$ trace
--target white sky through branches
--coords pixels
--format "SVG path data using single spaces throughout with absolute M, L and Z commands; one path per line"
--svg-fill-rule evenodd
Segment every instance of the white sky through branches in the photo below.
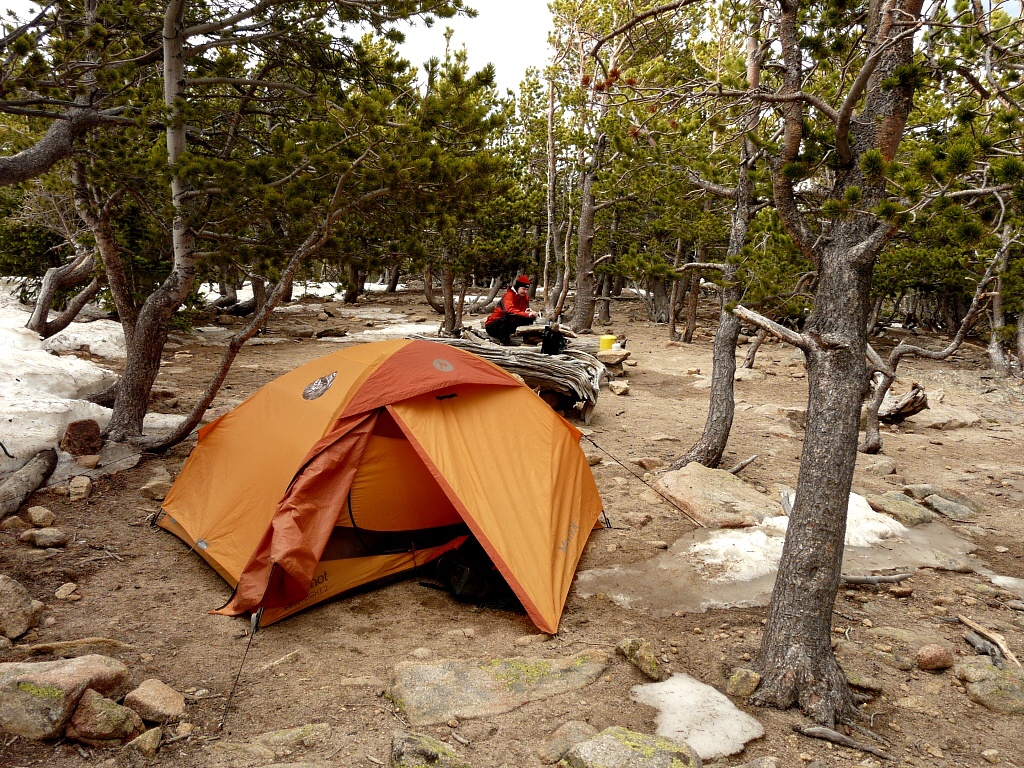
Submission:
M 470 4 L 479 12 L 476 18 L 439 19 L 429 28 L 419 22 L 415 25 L 401 24 L 399 28 L 406 36 L 406 41 L 401 47 L 402 55 L 422 71 L 422 64 L 432 57 L 443 59 L 445 49 L 444 32 L 448 26 L 454 30 L 452 44 L 455 49 L 466 46 L 470 68 L 475 71 L 490 63 L 495 64 L 497 84 L 501 93 L 508 89 L 517 90 L 527 67 L 532 66 L 543 69 L 548 57 L 547 39 L 552 23 L 546 0 L 470 0 Z M 15 11 L 23 20 L 40 5 L 29 0 L 0 0 L 0 8 Z

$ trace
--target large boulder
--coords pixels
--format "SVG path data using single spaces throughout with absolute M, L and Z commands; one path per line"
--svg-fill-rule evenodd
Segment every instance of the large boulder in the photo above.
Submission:
M 995 712 L 1003 714 L 1024 714 L 1024 673 L 1018 668 L 1006 665 L 1001 669 L 995 666 L 989 657 L 976 657 L 960 663 L 954 669 L 955 676 L 965 683 L 968 696 L 973 701 Z
M 598 730 L 588 723 L 581 721 L 568 721 L 556 729 L 537 749 L 538 756 L 543 764 L 547 765 L 559 762 L 575 744 L 591 739 L 598 735 Z
M 100 748 L 121 746 L 126 740 L 131 740 L 142 734 L 145 729 L 143 722 L 139 715 L 129 708 L 122 706 L 91 689 L 86 689 L 75 712 L 67 726 L 65 733 L 67 738 Z
M 657 481 L 657 488 L 669 497 L 682 509 L 711 528 L 728 528 L 754 526 L 766 518 L 782 514 L 781 506 L 726 470 L 710 469 L 693 461 L 681 469 L 665 473 Z
M 0 574 L 0 635 L 12 640 L 19 637 L 37 624 L 43 604 L 32 599 L 25 587 L 15 580 L 5 575 Z
M 98 655 L 86 655 L 78 658 L 47 662 L 28 662 L 0 663 L 0 726 L 11 734 L 33 739 L 45 739 L 59 736 L 75 711 L 85 690 L 90 688 L 111 699 L 120 698 L 128 688 L 128 667 L 115 659 Z
M 929 404 L 929 407 L 918 413 L 907 418 L 904 423 L 920 429 L 927 429 L 950 430 L 978 426 L 982 420 L 980 416 L 966 409 L 960 409 L 938 404 Z
M 702 760 L 687 744 L 632 731 L 622 727 L 612 727 L 601 732 L 597 737 L 574 745 L 565 756 L 564 761 L 571 768 L 701 768 Z
M 915 502 L 905 494 L 898 492 L 890 492 L 882 495 L 867 495 L 867 501 L 871 508 L 877 512 L 889 515 L 905 526 L 910 527 L 931 522 L 934 518 L 934 514 L 924 506 Z

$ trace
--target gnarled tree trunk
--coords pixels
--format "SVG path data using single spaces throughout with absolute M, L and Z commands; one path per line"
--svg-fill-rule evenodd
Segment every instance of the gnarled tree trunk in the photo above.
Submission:
M 99 293 L 101 283 L 98 277 L 93 277 L 86 287 L 77 293 L 58 316 L 53 320 L 48 319 L 56 292 L 86 282 L 93 274 L 96 264 L 95 258 L 91 252 L 82 252 L 71 263 L 48 269 L 44 276 L 34 308 L 26 327 L 34 331 L 44 338 L 48 338 L 66 328 L 74 319 L 85 305 Z

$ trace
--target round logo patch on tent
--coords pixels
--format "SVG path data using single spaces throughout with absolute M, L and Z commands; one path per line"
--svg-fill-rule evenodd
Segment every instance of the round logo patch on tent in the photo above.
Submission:
M 440 358 L 433 360 L 433 367 L 441 372 L 451 372 L 454 368 L 453 364 L 446 360 Z
M 307 400 L 313 400 L 324 394 L 330 388 L 336 377 L 337 373 L 336 371 L 317 379 L 311 383 L 303 390 L 302 397 Z

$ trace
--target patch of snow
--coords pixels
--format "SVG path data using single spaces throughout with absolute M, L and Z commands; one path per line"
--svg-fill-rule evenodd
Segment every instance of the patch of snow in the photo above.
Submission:
M 786 516 L 768 517 L 757 526 L 743 529 L 729 529 L 715 532 L 706 540 L 691 545 L 685 554 L 697 568 L 714 582 L 750 581 L 773 573 L 777 570 L 789 520 Z M 846 546 L 869 548 L 884 540 L 905 538 L 908 530 L 892 517 L 873 511 L 863 496 L 851 493 L 849 499 L 846 536 Z
M 739 709 L 723 694 L 716 689 L 682 673 L 677 673 L 666 681 L 634 686 L 631 690 L 631 697 L 638 702 L 658 709 L 656 734 L 662 737 L 685 742 L 705 761 L 738 753 L 743 750 L 746 743 L 764 735 L 764 729 L 759 721 Z
M 59 357 L 56 352 L 81 349 L 87 345 L 91 353 L 111 358 L 123 358 L 125 354 L 123 333 L 119 324 L 109 321 L 73 323 L 64 331 L 46 340 L 24 327 L 32 313 L 12 296 L 14 281 L 0 280 L 0 441 L 15 458 L 11 459 L 0 451 L 0 475 L 16 470 L 40 450 L 57 447 L 67 425 L 71 421 L 93 418 L 103 427 L 110 421 L 111 411 L 81 398 L 104 389 L 116 380 L 115 373 L 92 362 L 71 355 Z M 144 422 L 144 429 L 158 431 L 175 427 L 182 417 L 152 414 Z

